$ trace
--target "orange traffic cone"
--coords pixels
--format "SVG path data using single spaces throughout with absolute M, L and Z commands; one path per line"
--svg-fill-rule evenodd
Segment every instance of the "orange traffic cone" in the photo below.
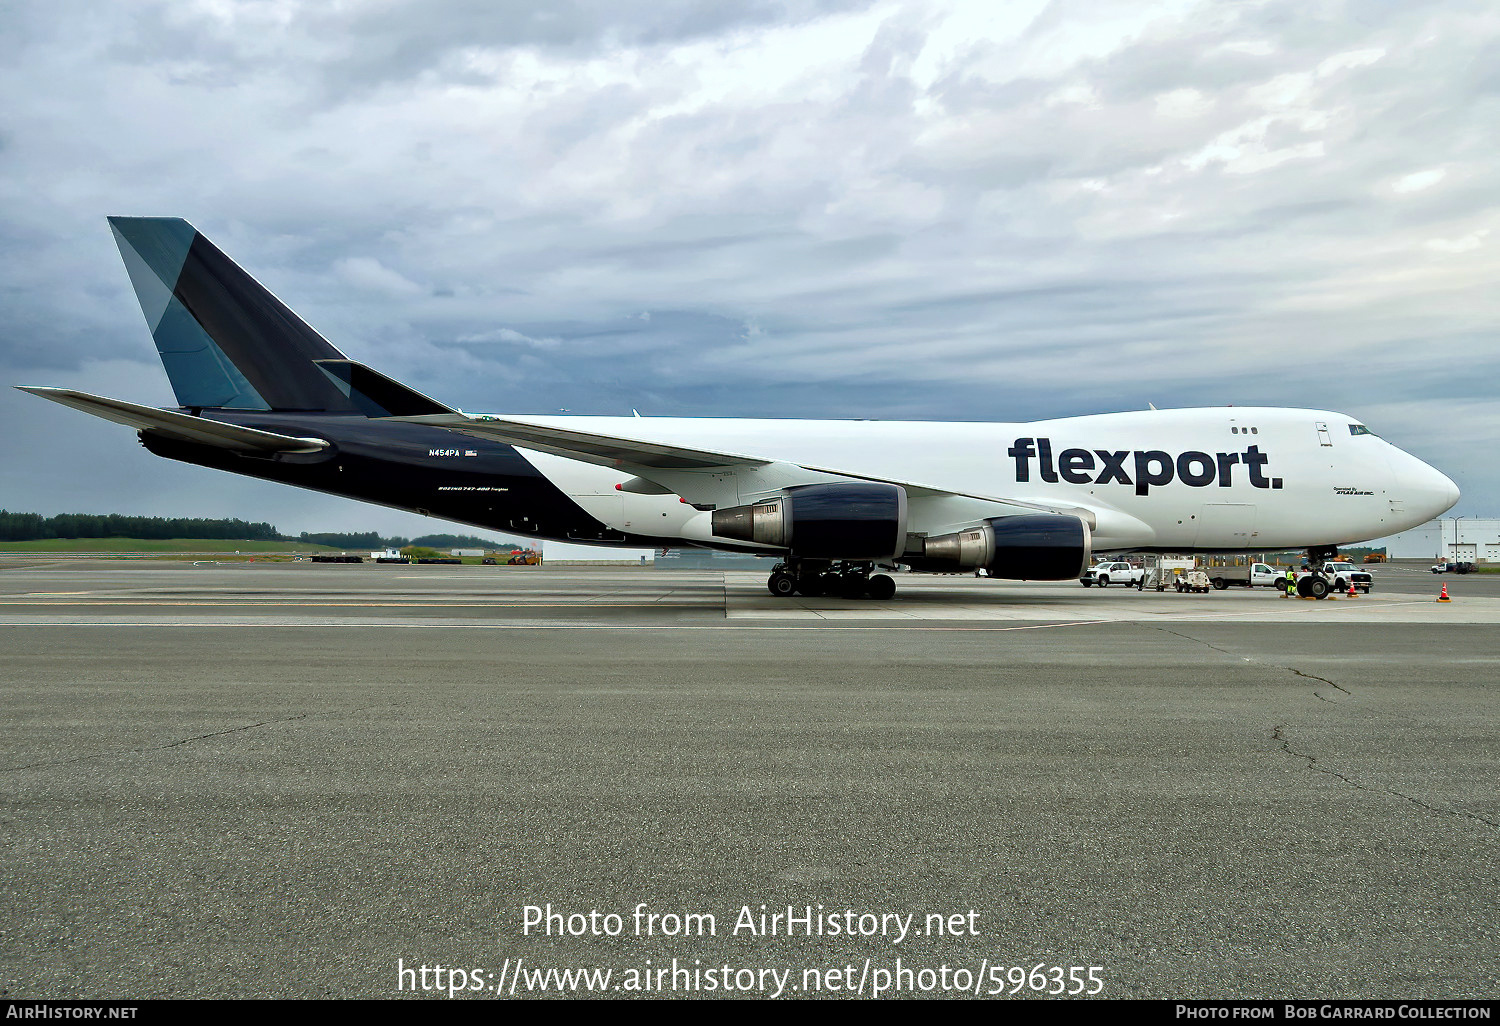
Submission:
M 1357 593 L 1353 583 L 1351 582 L 1349 586 L 1346 598 L 1347 597 L 1356 597 Z
M 1451 600 L 1447 592 L 1445 581 L 1442 586 L 1441 595 L 1437 598 L 1436 602 L 1450 602 Z

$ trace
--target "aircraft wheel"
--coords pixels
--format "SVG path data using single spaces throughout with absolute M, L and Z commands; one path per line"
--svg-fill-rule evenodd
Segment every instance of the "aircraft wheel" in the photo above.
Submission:
M 1320 599 L 1324 599 L 1328 596 L 1330 589 L 1328 581 L 1322 577 L 1314 575 L 1306 579 L 1310 582 L 1308 592 L 1313 598 Z
M 896 583 L 890 576 L 883 574 L 877 574 L 869 578 L 868 587 L 869 597 L 876 600 L 887 600 L 892 599 L 896 591 Z
M 782 572 L 776 572 L 771 575 L 767 583 L 768 589 L 773 596 L 780 597 L 791 597 L 797 589 L 797 583 L 795 578 L 789 574 Z
M 823 595 L 826 591 L 822 574 L 810 574 L 797 579 L 797 590 L 803 595 L 809 597 L 817 597 Z
M 856 574 L 845 575 L 839 584 L 839 592 L 842 597 L 848 599 L 859 599 L 865 597 L 867 593 L 867 580 Z

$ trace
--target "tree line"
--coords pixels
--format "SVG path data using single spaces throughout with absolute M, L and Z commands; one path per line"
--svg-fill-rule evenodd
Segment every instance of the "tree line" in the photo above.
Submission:
M 118 537 L 148 539 L 190 538 L 252 540 L 284 540 L 273 524 L 264 522 L 252 523 L 237 519 L 171 518 L 100 514 L 68 513 L 47 517 L 34 513 L 23 513 L 0 510 L 0 541 Z
M 399 536 L 383 537 L 377 532 L 304 532 L 295 537 L 282 534 L 270 523 L 234 519 L 149 517 L 114 514 L 65 513 L 49 517 L 38 514 L 0 510 L 0 541 L 22 541 L 87 538 L 186 539 L 296 541 L 345 549 L 401 548 L 412 545 L 440 548 L 468 547 L 479 548 L 504 547 L 499 542 L 470 535 L 434 534 L 411 539 Z

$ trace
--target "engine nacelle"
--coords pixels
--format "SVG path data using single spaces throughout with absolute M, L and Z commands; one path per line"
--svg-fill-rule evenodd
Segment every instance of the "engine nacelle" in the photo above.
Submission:
M 849 560 L 881 560 L 897 558 L 905 547 L 907 503 L 905 490 L 897 485 L 869 482 L 840 482 L 792 487 L 781 495 L 748 505 L 713 511 L 711 515 L 714 536 L 750 542 L 786 549 L 792 557 Z
M 1024 580 L 1064 580 L 1077 578 L 1088 565 L 1091 553 L 1091 530 L 1079 517 L 1063 514 L 1026 514 L 988 519 L 975 527 L 950 534 L 925 538 L 921 557 L 903 558 L 916 570 L 942 571 L 984 569 L 993 577 Z

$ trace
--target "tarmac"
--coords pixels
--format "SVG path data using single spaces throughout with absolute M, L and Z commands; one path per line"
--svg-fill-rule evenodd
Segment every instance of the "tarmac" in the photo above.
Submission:
M 1096 967 L 1104 998 L 1493 998 L 1500 956 L 1495 900 L 1500 834 L 1500 576 L 1434 577 L 1418 567 L 1379 567 L 1372 595 L 1317 602 L 1246 589 L 1196 595 L 901 574 L 895 601 L 774 599 L 753 572 L 36 559 L 0 560 L 1 992 L 8 998 L 435 996 L 414 966 L 463 967 L 465 996 L 585 994 L 585 984 L 531 976 L 546 969 L 610 969 L 604 996 L 633 996 L 628 974 L 677 996 L 859 994 L 987 996 L 1052 989 L 1051 967 Z M 731 928 L 792 907 L 793 927 Z M 525 917 L 549 904 L 562 917 L 551 934 Z M 808 905 L 819 931 L 798 932 Z M 1453 602 L 1432 601 L 1446 580 Z

